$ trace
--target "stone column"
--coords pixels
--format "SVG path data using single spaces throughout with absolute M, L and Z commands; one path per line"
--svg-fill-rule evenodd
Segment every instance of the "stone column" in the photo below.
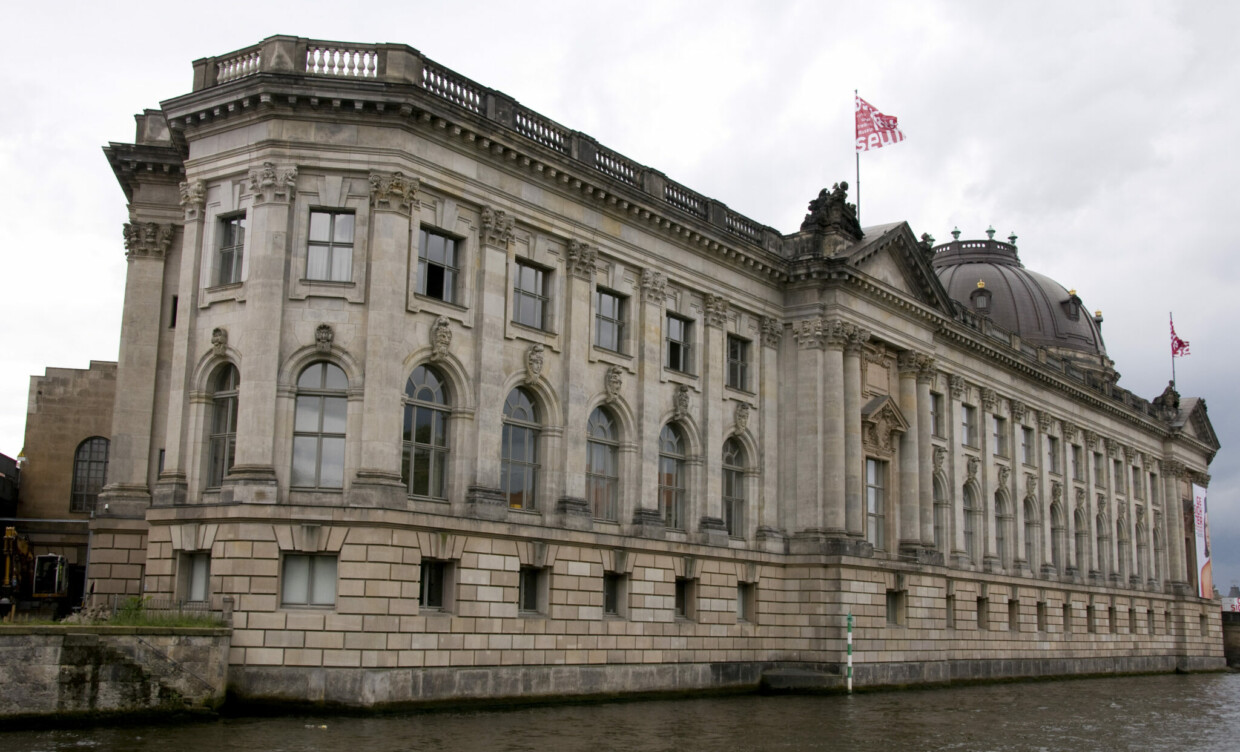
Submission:
M 931 403 L 930 388 L 934 378 L 934 358 L 924 355 L 919 355 L 917 362 L 916 388 L 918 453 L 918 498 L 921 544 L 926 551 L 935 551 L 934 529 L 933 468 L 933 449 L 931 435 Z
M 779 347 L 783 332 L 783 322 L 772 318 L 762 318 L 762 325 L 758 404 L 758 432 L 760 480 L 758 526 L 755 539 L 758 546 L 766 550 L 782 553 L 786 536 L 783 529 L 786 525 L 780 518 L 779 501 L 789 490 L 779 471 L 779 396 Z
M 923 434 L 919 429 L 918 377 L 922 356 L 916 352 L 907 351 L 900 354 L 898 361 L 899 375 L 899 406 L 909 426 L 900 438 L 899 451 L 900 494 L 899 499 L 899 547 L 902 552 L 918 553 L 922 550 L 921 493 L 921 457 L 920 442 Z
M 666 297 L 666 278 L 662 273 L 651 269 L 644 269 L 640 280 L 642 301 L 637 319 L 639 327 L 636 345 L 638 352 L 638 412 L 640 471 L 638 478 L 640 492 L 637 497 L 633 518 L 634 534 L 650 537 L 664 537 L 665 523 L 658 505 L 658 471 L 659 439 L 663 406 L 662 396 L 663 341 L 662 336 Z
M 794 511 L 795 547 L 797 551 L 813 549 L 814 543 L 822 538 L 824 523 L 824 497 L 829 498 L 830 470 L 826 467 L 833 459 L 831 449 L 824 445 L 824 439 L 832 430 L 830 417 L 827 413 L 834 407 L 838 410 L 838 398 L 824 392 L 824 322 L 819 316 L 795 322 L 793 333 L 798 346 L 795 385 L 796 390 L 794 414 L 797 442 L 787 449 L 795 453 L 796 486 Z M 838 531 L 843 532 L 842 514 Z M 842 450 L 839 458 L 842 469 Z
M 1075 424 L 1069 421 L 1061 421 L 1060 428 L 1063 456 L 1064 493 L 1061 508 L 1064 518 L 1064 571 L 1060 573 L 1069 575 L 1075 578 L 1081 570 L 1080 564 L 1076 561 L 1075 540 L 1075 508 L 1074 504 L 1075 494 L 1068 491 L 1075 489 L 1076 480 L 1073 474 L 1072 453 L 1078 430 Z
M 1039 449 L 1041 456 L 1039 460 L 1040 473 L 1039 492 L 1035 497 L 1038 508 L 1038 526 L 1040 531 L 1039 554 L 1041 561 L 1040 573 L 1044 577 L 1054 577 L 1056 573 L 1051 554 L 1051 541 L 1050 498 L 1053 492 L 1050 475 L 1049 450 L 1051 433 L 1055 420 L 1048 412 L 1040 411 L 1038 416 L 1039 428 Z
M 471 514 L 489 519 L 501 519 L 507 516 L 506 502 L 500 487 L 501 469 L 502 412 L 505 399 L 503 369 L 499 366 L 506 341 L 504 337 L 510 291 L 508 268 L 508 250 L 513 238 L 515 220 L 503 211 L 484 205 L 479 233 L 479 254 L 476 296 L 477 306 L 473 361 L 477 366 L 476 471 L 466 493 L 467 506 Z
M 1086 513 L 1088 529 L 1088 541 L 1089 561 L 1080 565 L 1087 582 L 1100 584 L 1100 562 L 1097 541 L 1096 519 L 1098 511 L 1096 502 L 1099 491 L 1095 481 L 1097 471 L 1095 454 L 1099 440 L 1097 434 L 1091 430 L 1085 430 L 1083 434 L 1085 460 L 1086 506 Z
M 860 361 L 863 347 L 870 337 L 869 330 L 846 323 L 845 330 L 848 339 L 844 354 L 844 392 L 845 496 L 846 522 L 848 536 L 865 538 L 866 532 L 863 473 L 863 454 L 861 430 L 861 388 Z
M 1111 512 L 1108 516 L 1106 523 L 1108 527 L 1106 534 L 1111 543 L 1106 569 L 1109 574 L 1108 579 L 1111 585 L 1119 584 L 1119 555 L 1121 544 L 1118 535 L 1117 523 L 1120 518 L 1120 501 L 1116 495 L 1117 487 L 1117 479 L 1114 473 L 1114 459 L 1117 452 L 1117 444 L 1112 439 L 1105 439 L 1107 450 L 1104 457 L 1105 467 L 1105 477 L 1109 479 L 1108 486 Z
M 995 450 L 991 428 L 994 415 L 998 408 L 998 397 L 995 391 L 987 387 L 981 387 L 979 391 L 980 403 L 976 409 L 976 427 L 980 465 L 979 475 L 985 523 L 985 554 L 984 559 L 986 571 L 997 571 L 1003 569 L 1003 563 L 998 559 L 997 540 L 998 511 L 995 504 L 995 478 L 997 473 L 994 460 Z
M 190 397 L 192 372 L 197 358 L 190 353 L 198 310 L 192 302 L 200 285 L 201 254 L 206 186 L 202 180 L 180 183 L 181 205 L 184 211 L 184 223 L 182 227 L 178 300 L 185 302 L 182 315 L 178 315 L 171 357 L 168 410 L 164 445 L 165 451 L 164 467 L 156 484 L 154 505 L 171 505 L 185 503 L 188 494 L 187 475 L 190 469 L 190 458 L 186 456 L 188 440 L 187 425 L 195 425 L 189 414 L 200 407 L 193 405 Z M 226 334 L 216 351 L 227 350 Z
M 723 390 L 726 361 L 726 335 L 725 331 L 728 303 L 723 297 L 707 293 L 704 302 L 704 317 L 705 331 L 700 381 L 702 386 L 703 416 L 702 445 L 705 481 L 702 485 L 705 495 L 705 500 L 698 523 L 700 536 L 704 542 L 714 545 L 727 545 L 728 538 L 722 510 L 722 443 L 731 430 L 724 423 L 724 410 Z
M 369 179 L 371 204 L 365 359 L 365 376 L 361 438 L 361 459 L 351 491 L 350 505 L 396 507 L 404 505 L 405 489 L 400 472 L 401 463 L 402 397 L 406 377 L 402 360 L 392 355 L 401 351 L 409 252 L 411 214 L 420 184 L 418 178 L 408 178 L 401 173 L 371 171 Z
M 849 531 L 846 515 L 846 441 L 845 368 L 844 349 L 848 339 L 842 321 L 828 321 L 823 333 L 823 363 L 820 378 L 822 386 L 822 412 L 823 418 L 821 447 L 823 455 L 821 503 L 821 524 L 828 537 L 844 539 Z
M 586 498 L 585 471 L 587 461 L 585 436 L 589 412 L 586 408 L 590 397 L 599 384 L 588 381 L 589 357 L 593 327 L 591 312 L 591 295 L 597 263 L 597 249 L 583 242 L 569 240 L 567 251 L 567 293 L 565 303 L 563 334 L 562 377 L 565 426 L 570 439 L 562 442 L 561 482 L 563 493 L 557 501 L 557 510 L 565 526 L 576 529 L 590 529 L 595 515 Z M 541 345 L 533 345 L 526 361 L 537 353 L 541 356 Z
M 276 503 L 278 494 L 274 455 L 277 393 L 281 353 L 283 310 L 286 296 L 285 269 L 289 246 L 290 207 L 295 196 L 297 172 L 295 167 L 266 162 L 259 168 L 251 171 L 248 182 L 253 202 L 247 214 L 245 304 L 241 317 L 238 349 L 245 353 L 244 363 L 239 367 L 240 377 L 235 463 L 222 484 L 220 500 L 226 502 Z
M 128 267 L 126 277 L 121 335 L 107 472 L 107 484 L 100 495 L 95 513 L 96 517 L 142 519 L 150 502 L 149 476 L 156 376 L 165 257 L 171 248 L 176 229 L 173 223 L 141 222 L 136 219 L 124 225 L 124 240 Z
M 1173 460 L 1163 462 L 1164 480 L 1164 504 L 1168 541 L 1167 545 L 1168 565 L 1167 580 L 1172 586 L 1173 591 L 1184 592 L 1188 590 L 1186 553 L 1185 548 L 1185 528 L 1183 518 L 1183 503 L 1181 493 L 1181 483 L 1185 470 L 1182 463 Z
M 948 376 L 949 392 L 948 410 L 945 419 L 948 423 L 947 428 L 948 457 L 951 464 L 950 475 L 952 486 L 949 490 L 950 498 L 954 499 L 952 510 L 953 521 L 952 552 L 959 566 L 975 566 L 970 559 L 964 536 L 964 529 L 966 512 L 964 508 L 964 487 L 970 477 L 967 464 L 967 458 L 963 450 L 962 422 L 963 418 L 962 407 L 966 389 L 966 384 L 962 376 L 952 374 Z M 985 547 L 979 542 L 983 531 L 975 531 L 975 545 L 980 549 Z M 976 565 L 981 566 L 980 550 Z

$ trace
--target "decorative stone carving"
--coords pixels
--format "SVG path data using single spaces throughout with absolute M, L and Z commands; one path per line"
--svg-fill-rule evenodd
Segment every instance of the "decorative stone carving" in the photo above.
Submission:
M 1184 464 L 1178 461 L 1173 460 L 1163 461 L 1163 470 L 1165 475 L 1174 478 L 1181 479 L 1185 476 L 1186 468 Z
M 141 257 L 164 258 L 171 247 L 175 229 L 173 225 L 150 222 L 144 223 L 126 223 L 123 228 L 123 235 L 127 258 Z
M 1099 437 L 1094 431 L 1087 429 L 1083 431 L 1083 439 L 1087 448 L 1091 451 L 1093 451 L 1097 449 Z
M 420 185 L 420 178 L 408 178 L 400 171 L 389 173 L 372 170 L 369 175 L 370 195 L 372 204 L 376 209 L 409 212 L 416 200 Z
M 320 352 L 330 352 L 334 338 L 334 331 L 331 325 L 326 323 L 322 323 L 316 328 L 315 335 L 315 348 Z
M 532 384 L 536 382 L 540 376 L 544 366 L 544 345 L 540 344 L 533 344 L 528 349 L 525 356 L 525 380 L 527 384 Z
M 981 463 L 979 458 L 971 456 L 967 458 L 966 469 L 968 479 L 977 479 Z
M 227 349 L 228 341 L 228 330 L 222 327 L 217 327 L 212 331 L 211 338 L 211 343 L 213 351 L 216 355 L 220 356 L 224 355 Z
M 937 375 L 935 358 L 931 356 L 922 354 L 918 360 L 918 369 L 917 382 L 922 383 L 934 384 Z
M 963 398 L 965 389 L 965 380 L 959 375 L 953 374 L 949 376 L 949 386 L 951 397 L 958 400 Z
M 816 198 L 809 203 L 808 212 L 801 226 L 802 232 L 812 232 L 818 254 L 829 257 L 836 255 L 844 248 L 863 237 L 857 215 L 856 207 L 846 201 L 848 182 L 841 182 L 833 185 L 832 190 L 822 189 Z
M 484 244 L 506 249 L 514 238 L 514 219 L 505 212 L 488 206 L 483 206 L 481 211 L 482 229 L 480 240 Z
M 1075 505 L 1077 510 L 1084 510 L 1086 502 L 1086 491 L 1082 488 L 1077 488 L 1075 491 Z
M 1120 446 L 1118 442 L 1113 439 L 1104 439 L 1105 442 L 1107 455 L 1112 459 L 1118 458 L 1120 451 Z
M 1123 446 L 1123 453 L 1126 464 L 1131 465 L 1133 464 L 1137 456 L 1137 450 L 1129 446 Z
M 1064 439 L 1068 441 L 1073 441 L 1076 437 L 1078 430 L 1079 430 L 1075 423 L 1068 421 L 1061 421 L 1061 433 Z
M 1163 393 L 1153 399 L 1152 404 L 1158 411 L 1163 418 L 1169 420 L 1174 418 L 1178 415 L 1180 402 L 1180 396 L 1172 380 L 1168 384 Z
M 200 180 L 189 182 L 183 182 L 179 183 L 180 203 L 187 211 L 194 209 L 201 208 L 205 201 L 206 193 L 206 185 L 204 181 Z
M 1017 422 L 1023 422 L 1026 417 L 1026 413 L 1027 409 L 1025 404 L 1020 400 L 1014 399 L 1010 401 L 1009 407 L 1012 418 Z
M 847 342 L 846 349 L 851 352 L 860 352 L 861 348 L 871 339 L 871 332 L 867 329 L 845 322 L 844 325 L 844 331 L 847 338 Z
M 1038 423 L 1040 430 L 1044 433 L 1048 433 L 1054 425 L 1054 418 L 1047 411 L 1039 411 L 1038 416 Z
M 1026 498 L 1036 498 L 1038 481 L 1037 476 L 1031 473 L 1025 475 L 1026 481 Z
M 1004 465 L 997 465 L 998 485 L 1001 487 L 1007 487 L 1010 479 L 1011 471 L 1009 467 Z
M 674 394 L 673 403 L 673 416 L 675 420 L 682 420 L 688 416 L 690 403 L 690 387 L 682 384 L 677 386 Z
M 751 413 L 752 408 L 750 404 L 746 402 L 737 402 L 735 409 L 734 420 L 735 426 L 734 433 L 743 433 L 747 428 Z
M 1195 484 L 1203 487 L 1208 487 L 1211 478 L 1210 474 L 1189 469 L 1186 472 L 1188 479 Z
M 761 333 L 763 345 L 767 347 L 777 347 L 783 335 L 783 323 L 778 319 L 770 317 L 762 317 L 761 322 Z
M 897 356 L 897 367 L 900 373 L 911 373 L 915 374 L 919 372 L 922 366 L 922 359 L 926 357 L 915 351 L 910 350 L 901 352 Z
M 864 409 L 862 416 L 862 439 L 867 451 L 890 457 L 894 452 L 896 441 L 895 434 L 906 432 L 909 426 L 890 397 L 882 397 L 875 408 L 867 413 Z
M 803 319 L 793 323 L 793 335 L 801 349 L 821 348 L 824 343 L 824 321 L 820 316 L 807 319 Z
M 986 412 L 993 413 L 997 410 L 998 397 L 995 391 L 991 389 L 983 387 L 980 391 L 981 400 L 983 407 Z
M 727 300 L 721 296 L 707 293 L 705 297 L 704 302 L 704 315 L 706 326 L 722 327 L 726 321 L 727 312 L 729 306 Z
M 939 473 L 943 471 L 944 464 L 948 453 L 946 448 L 939 446 L 935 446 L 933 449 L 933 456 L 934 472 Z
M 666 301 L 666 279 L 663 273 L 650 269 L 643 269 L 641 274 L 640 285 L 644 298 L 650 302 L 662 304 Z
M 622 380 L 623 368 L 617 365 L 612 365 L 607 368 L 604 377 L 604 387 L 607 403 L 614 403 L 619 399 L 622 386 Z
M 1099 514 L 1105 515 L 1107 510 L 1107 500 L 1105 494 L 1098 494 L 1096 500 L 1096 509 Z
M 439 316 L 432 325 L 430 330 L 431 350 L 430 360 L 435 361 L 444 359 L 448 354 L 453 335 L 448 317 Z
M 1052 481 L 1051 489 L 1052 503 L 1061 502 L 1063 497 L 1063 484 L 1058 481 Z
M 597 249 L 585 243 L 574 240 L 569 240 L 567 248 L 567 259 L 566 263 L 569 274 L 582 279 L 592 279 L 596 272 L 597 266 Z
M 249 177 L 249 187 L 254 196 L 255 203 L 260 204 L 270 202 L 287 202 L 292 200 L 296 191 L 296 181 L 298 173 L 296 167 L 289 167 L 281 170 L 272 162 L 268 161 L 263 163 L 261 167 L 251 170 Z

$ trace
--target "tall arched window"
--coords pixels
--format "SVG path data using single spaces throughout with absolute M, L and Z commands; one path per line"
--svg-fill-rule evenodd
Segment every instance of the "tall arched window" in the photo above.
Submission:
M 934 539 L 936 550 L 945 555 L 950 554 L 950 522 L 951 508 L 945 487 L 940 477 L 934 476 L 932 486 L 934 510 Z
M 1033 498 L 1026 498 L 1024 504 L 1025 558 L 1030 571 L 1036 575 L 1040 567 L 1040 527 L 1036 502 Z
M 996 492 L 995 497 L 996 523 L 996 554 L 1002 567 L 1008 570 L 1012 565 L 1012 548 L 1014 537 L 1013 516 L 1005 494 L 1001 492 Z
M 679 428 L 672 424 L 667 424 L 662 429 L 659 440 L 659 473 L 658 477 L 660 510 L 663 514 L 666 527 L 673 529 L 684 529 L 686 512 L 685 507 L 686 469 L 685 441 Z
M 88 513 L 94 510 L 98 495 L 105 483 L 109 446 L 109 440 L 102 437 L 92 437 L 80 443 L 75 453 L 70 511 L 76 513 Z
M 534 401 L 525 389 L 517 387 L 510 392 L 505 402 L 503 416 L 501 488 L 511 509 L 536 509 L 536 493 L 538 469 L 538 446 L 540 431 L 539 415 Z
M 310 365 L 300 375 L 297 384 L 296 408 L 294 424 L 292 486 L 307 488 L 338 489 L 343 487 L 348 380 L 342 368 L 327 362 L 318 362 Z
M 615 422 L 609 412 L 601 407 L 595 407 L 587 422 L 586 496 L 594 518 L 614 521 L 618 519 L 618 436 Z
M 978 564 L 980 560 L 980 537 L 981 533 L 980 526 L 981 511 L 973 485 L 965 485 L 963 490 L 964 542 L 965 550 L 971 563 Z
M 448 457 L 447 425 L 450 405 L 444 380 L 436 370 L 426 366 L 417 366 L 407 381 L 404 400 L 402 437 L 403 443 L 402 478 L 410 495 L 441 499 L 446 497 L 446 484 Z
M 235 457 L 238 405 L 239 372 L 233 364 L 226 364 L 217 369 L 213 384 L 211 427 L 207 487 L 216 488 L 220 486 L 229 469 L 233 466 Z
M 1051 508 L 1051 549 L 1052 563 L 1057 573 L 1062 575 L 1066 570 L 1066 548 L 1067 532 L 1061 504 L 1053 501 Z
M 722 494 L 724 523 L 729 535 L 733 537 L 745 537 L 745 470 L 746 460 L 744 450 L 739 441 L 735 437 L 727 439 L 723 446 L 723 483 Z
M 1084 574 L 1089 570 L 1090 566 L 1088 550 L 1088 532 L 1087 517 L 1084 510 L 1079 509 L 1074 513 L 1075 533 L 1075 561 L 1079 573 Z

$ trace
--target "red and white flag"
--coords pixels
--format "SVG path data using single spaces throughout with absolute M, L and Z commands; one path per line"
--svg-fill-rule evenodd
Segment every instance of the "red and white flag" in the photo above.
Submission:
M 1171 351 L 1173 358 L 1178 356 L 1180 357 L 1190 355 L 1189 346 L 1189 342 L 1179 338 L 1175 331 L 1173 319 L 1170 319 L 1170 326 Z
M 855 99 L 856 151 L 860 152 L 892 145 L 904 140 L 905 136 L 899 128 L 897 117 L 883 114 L 857 95 Z

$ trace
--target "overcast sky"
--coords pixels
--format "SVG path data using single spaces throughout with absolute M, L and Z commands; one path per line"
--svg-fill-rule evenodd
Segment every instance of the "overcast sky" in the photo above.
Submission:
M 1233 50 L 1240 4 L 1220 2 L 821 2 L 418 2 L 363 4 L 305 1 L 294 3 L 17 3 L 6 9 L 5 63 L 0 68 L 0 241 L 5 283 L 0 308 L 6 331 L 0 365 L 0 452 L 16 457 L 22 447 L 29 378 L 50 366 L 82 368 L 117 356 L 125 271 L 121 227 L 127 218 L 124 197 L 99 148 L 110 141 L 133 142 L 135 113 L 191 90 L 192 60 L 242 48 L 274 33 L 355 42 L 400 42 L 694 189 L 783 232 L 796 231 L 810 198 L 839 179 L 854 183 L 853 90 L 887 114 L 899 117 L 906 142 L 861 156 L 862 220 L 867 225 L 901 220 L 942 240 L 957 225 L 965 238 L 1016 231 L 1023 263 L 1077 290 L 1089 310 L 1102 309 L 1107 348 L 1122 375 L 1120 385 L 1151 399 L 1170 379 L 1168 311 L 1193 354 L 1176 362 L 1181 394 L 1205 397 L 1223 446 L 1212 467 L 1210 502 L 1216 584 L 1222 592 L 1240 579 L 1240 475 L 1232 461 L 1240 441 L 1236 420 L 1240 292 L 1233 219 L 1240 114 L 1240 64 Z

